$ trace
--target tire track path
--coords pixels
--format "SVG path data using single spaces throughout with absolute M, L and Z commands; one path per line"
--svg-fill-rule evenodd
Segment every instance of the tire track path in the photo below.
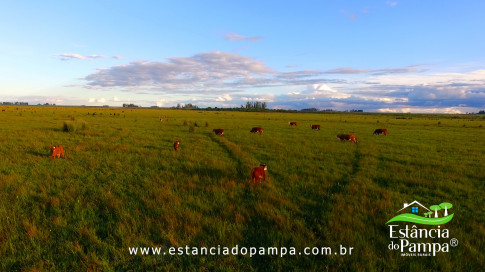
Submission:
M 354 155 L 351 161 L 351 166 L 349 174 L 344 175 L 333 184 L 333 185 L 326 189 L 326 194 L 310 192 L 308 196 L 313 200 L 303 205 L 303 207 L 306 211 L 304 216 L 308 227 L 312 228 L 315 234 L 323 239 L 325 236 L 325 227 L 328 223 L 331 216 L 334 205 L 337 201 L 335 196 L 343 194 L 346 190 L 346 188 L 350 181 L 356 177 L 360 169 L 359 161 L 363 158 L 358 146 L 354 152 Z
M 253 157 L 245 151 L 238 145 L 228 140 L 222 136 L 218 136 L 211 133 L 209 137 L 212 141 L 220 146 L 224 150 L 225 150 L 231 159 L 236 162 L 237 166 L 236 167 L 236 173 L 235 180 L 242 181 L 246 180 L 246 181 L 250 179 L 249 173 L 253 167 L 259 166 L 259 162 Z

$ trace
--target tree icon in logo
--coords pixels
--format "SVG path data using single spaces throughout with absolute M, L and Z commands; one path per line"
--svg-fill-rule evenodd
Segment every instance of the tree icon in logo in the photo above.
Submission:
M 448 217 L 448 211 L 446 211 L 454 206 L 450 203 L 444 202 L 445 203 L 441 203 L 439 206 L 443 209 L 445 210 L 444 213 L 445 218 L 447 215 Z
M 435 211 L 435 215 L 434 218 L 438 218 L 438 214 L 437 211 L 442 209 L 441 208 L 439 205 L 433 205 L 429 207 L 431 208 L 430 209 L 434 211 Z

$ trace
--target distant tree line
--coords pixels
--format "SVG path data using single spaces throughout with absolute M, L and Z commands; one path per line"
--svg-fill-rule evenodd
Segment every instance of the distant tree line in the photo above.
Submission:
M 198 106 L 194 104 L 188 103 L 183 105 L 183 107 L 179 102 L 175 108 L 180 109 L 198 109 Z
M 28 102 L 1 102 L 2 105 L 28 105 Z
M 257 101 L 251 102 L 248 101 L 245 106 L 245 109 L 248 110 L 256 110 L 254 111 L 262 110 L 266 110 L 267 108 L 267 103 L 265 102 L 261 102 Z M 241 108 L 244 108 L 243 104 L 242 106 L 241 104 Z
M 301 109 L 301 111 L 306 112 L 316 112 L 319 110 L 316 108 L 304 108 L 306 109 Z
M 135 108 L 140 106 L 134 104 L 130 103 L 131 104 L 123 104 L 123 107 L 126 108 Z
M 485 114 L 485 110 L 481 110 L 477 113 L 480 114 Z

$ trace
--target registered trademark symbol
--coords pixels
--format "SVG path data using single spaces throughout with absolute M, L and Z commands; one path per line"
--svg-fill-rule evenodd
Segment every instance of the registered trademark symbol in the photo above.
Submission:
M 450 241 L 450 245 L 454 247 L 458 246 L 458 240 L 456 238 L 452 238 Z

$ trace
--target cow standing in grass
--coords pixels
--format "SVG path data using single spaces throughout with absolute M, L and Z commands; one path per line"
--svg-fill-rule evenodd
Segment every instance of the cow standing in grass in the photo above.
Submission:
M 337 137 L 339 139 L 342 141 L 347 140 L 351 141 L 355 143 L 357 143 L 356 136 L 357 135 L 351 134 L 338 134 Z
M 322 126 L 318 125 L 310 125 L 311 129 L 314 130 L 320 130 L 320 127 Z
M 179 141 L 177 141 L 179 140 L 175 141 L 174 146 L 174 150 L 177 151 L 178 151 L 179 147 Z
M 289 126 L 293 127 L 291 126 L 297 126 L 297 122 L 289 122 Z
M 253 127 L 251 131 L 249 132 L 254 133 L 258 133 L 262 134 L 263 133 L 263 129 L 260 127 Z
M 266 176 L 265 171 L 267 171 L 267 165 L 265 164 L 260 164 L 260 166 L 258 167 L 253 168 L 251 172 L 251 179 L 254 184 L 257 184 L 261 182 L 261 180 L 262 178 L 265 182 L 266 180 Z
M 50 148 L 51 152 L 52 159 L 55 159 L 55 157 L 60 158 L 62 154 L 63 159 L 64 158 L 64 154 L 63 147 L 61 146 L 53 146 Z
M 223 136 L 224 132 L 224 129 L 213 129 L 213 132 L 217 135 Z
M 373 134 L 374 135 L 378 135 L 382 134 L 387 135 L 387 129 L 376 129 Z

